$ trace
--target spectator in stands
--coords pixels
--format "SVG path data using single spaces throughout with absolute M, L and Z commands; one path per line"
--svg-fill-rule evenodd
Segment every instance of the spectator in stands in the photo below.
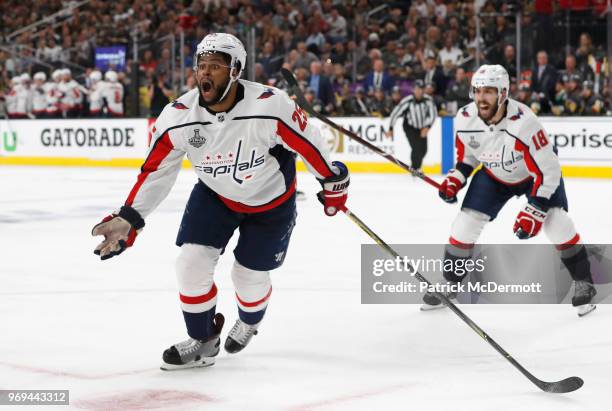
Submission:
M 517 93 L 514 97 L 516 100 L 528 106 L 531 106 L 531 90 L 529 84 L 526 82 L 521 82 L 518 87 Z
M 516 55 L 515 48 L 512 44 L 507 44 L 504 48 L 503 56 L 502 58 L 501 65 L 505 68 L 508 73 L 510 78 L 517 78 Z
M 446 96 L 447 103 L 446 107 L 449 114 L 453 115 L 462 107 L 472 102 L 469 96 L 470 83 L 463 68 L 460 67 L 455 70 L 455 79 L 447 89 Z
M 389 116 L 393 108 L 391 101 L 386 95 L 384 91 L 380 87 L 374 90 L 373 96 L 370 100 L 368 104 L 368 110 L 372 116 L 381 117 L 381 118 Z
M 579 46 L 576 51 L 576 57 L 577 63 L 581 70 L 586 66 L 589 66 L 590 60 L 594 59 L 594 52 L 595 50 L 592 41 L 591 35 L 588 33 L 581 33 L 579 40 Z
M 268 82 L 268 77 L 265 71 L 263 64 L 259 63 L 255 63 L 255 82 L 257 82 L 263 84 L 267 84 Z
M 57 44 L 54 37 L 50 37 L 46 45 L 43 50 L 43 58 L 51 63 L 55 68 L 59 67 L 61 63 L 61 59 L 62 47 Z
M 311 106 L 315 112 L 325 114 L 324 106 L 322 102 L 316 97 L 315 92 L 312 88 L 308 87 L 307 87 L 304 93 L 304 96 L 306 100 Z
M 336 63 L 344 65 L 350 58 L 346 50 L 346 48 L 343 42 L 338 42 L 334 44 L 334 48 L 331 54 L 331 59 L 333 63 Z
M 331 81 L 333 90 L 336 95 L 342 95 L 343 91 L 345 85 L 350 85 L 350 80 L 347 78 L 345 69 L 343 65 L 339 64 L 334 64 L 333 69 L 334 69 L 334 73 L 330 80 Z
M 173 92 L 170 89 L 170 85 L 166 81 L 166 76 L 164 72 L 152 77 L 152 80 L 148 86 L 148 97 L 150 101 L 150 116 L 155 118 L 159 116 L 164 107 L 169 103 Z
M 343 16 L 339 14 L 337 7 L 333 7 L 330 11 L 330 13 L 326 20 L 330 28 L 327 33 L 332 43 L 336 44 L 345 42 L 347 35 L 347 24 L 346 20 Z
M 438 90 L 438 93 L 444 95 L 446 91 L 446 87 L 447 79 L 442 70 L 441 67 L 436 64 L 436 55 L 433 53 L 429 53 L 425 60 L 424 67 L 425 71 L 422 80 L 426 83 L 430 83 L 434 84 L 435 89 Z
M 335 100 L 332 86 L 329 78 L 321 73 L 321 63 L 318 61 L 313 61 L 310 66 L 310 76 L 307 81 L 308 87 L 311 88 L 316 99 L 320 100 L 323 105 L 322 112 L 326 113 L 330 113 L 333 111 L 333 107 Z
M 592 81 L 594 77 L 593 72 L 589 65 L 584 65 L 578 70 L 576 57 L 572 54 L 568 54 L 565 58 L 565 65 L 563 73 L 571 77 L 571 76 L 575 75 L 580 77 L 581 81 L 591 80 Z
M 555 95 L 551 103 L 551 113 L 556 116 L 563 115 L 565 108 L 565 102 L 567 94 L 565 88 L 564 82 L 568 75 L 562 74 L 564 75 L 558 76 L 555 88 Z M 536 104 L 539 109 L 539 101 L 534 101 L 532 97 L 532 105 Z M 537 111 L 532 109 L 534 113 L 538 114 L 539 110 Z
M 417 50 L 416 42 L 409 42 L 406 47 L 406 52 L 400 64 L 407 79 L 413 79 L 422 76 L 422 67 L 420 63 L 421 59 L 421 54 L 420 50 Z
M 394 86 L 391 92 L 391 95 L 389 100 L 390 102 L 391 110 L 399 104 L 403 97 L 399 86 Z
M 594 86 L 593 81 L 587 80 L 583 82 L 583 86 L 581 96 L 578 112 L 582 115 L 586 115 L 590 116 L 595 115 L 601 115 L 605 111 L 604 109 L 605 103 L 603 98 L 598 94 L 593 91 Z
M 154 58 L 153 51 L 149 49 L 148 49 L 144 51 L 143 56 L 139 64 L 139 69 L 142 73 L 146 73 L 149 69 L 155 71 L 157 67 L 157 62 Z
M 163 73 L 167 76 L 171 73 L 172 65 L 171 52 L 169 47 L 164 47 L 161 52 L 161 56 L 156 66 L 155 71 L 156 75 L 159 77 L 160 74 Z
M 453 36 L 452 32 L 447 32 L 444 38 L 444 46 L 439 52 L 439 59 L 442 65 L 447 61 L 451 62 L 453 66 L 457 66 L 463 58 L 463 54 L 462 50 L 457 47 L 454 43 Z
M 366 77 L 364 84 L 364 86 L 368 94 L 378 88 L 382 89 L 385 93 L 389 93 L 394 85 L 394 80 L 390 74 L 384 70 L 384 62 L 380 59 L 378 59 L 373 62 L 372 70 Z
M 360 116 L 370 116 L 369 105 L 369 99 L 366 94 L 363 86 L 356 86 L 355 93 L 348 98 L 347 107 L 347 115 Z
M 318 60 L 317 56 L 313 53 L 307 50 L 306 43 L 302 41 L 297 44 L 297 57 L 295 62 L 293 66 L 295 68 L 293 69 L 302 68 L 306 69 L 310 68 L 312 62 Z
M 548 53 L 542 50 L 537 53 L 537 64 L 532 72 L 532 87 L 537 99 L 541 105 L 543 114 L 551 111 L 549 101 L 552 100 L 555 94 L 555 86 L 557 77 L 557 73 L 553 66 L 548 63 Z
M 262 66 L 264 72 L 267 78 L 279 71 L 280 65 L 282 63 L 282 59 L 275 57 L 274 48 L 274 44 L 270 41 L 265 43 L 262 51 L 258 57 L 258 61 Z
M 436 93 L 435 89 L 435 85 L 432 83 L 426 83 L 424 89 L 424 95 L 429 96 L 432 100 L 440 116 L 441 115 L 446 115 L 447 111 L 446 110 L 446 101 L 443 96 Z
M 564 106 L 564 110 L 563 114 L 568 115 L 574 115 L 579 114 L 580 107 L 580 103 L 582 99 L 581 90 L 579 86 L 581 83 L 581 79 L 579 75 L 575 74 L 570 76 L 564 75 L 565 85 L 565 93 L 566 91 Z

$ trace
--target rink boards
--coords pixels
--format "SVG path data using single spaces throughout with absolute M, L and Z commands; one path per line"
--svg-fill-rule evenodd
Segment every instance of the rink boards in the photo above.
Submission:
M 23 165 L 80 166 L 109 167 L 140 167 L 147 151 L 153 119 L 128 119 L 0 120 L 0 164 Z M 612 120 L 607 118 L 581 117 L 542 117 L 541 121 L 557 148 L 565 177 L 579 177 L 612 178 Z M 342 134 L 311 117 L 311 122 L 320 124 L 321 132 L 328 144 L 333 158 L 346 162 L 352 172 L 403 173 L 402 169 Z M 403 161 L 410 163 L 410 149 L 401 126 L 397 123 L 394 136 L 388 137 L 383 134 L 388 128 L 388 119 L 365 117 L 337 117 L 333 121 Z M 438 174 L 454 167 L 454 126 L 452 117 L 442 117 L 437 119 L 430 131 L 428 139 L 428 149 L 423 168 L 425 173 Z M 298 170 L 305 171 L 304 164 L 298 161 Z M 190 167 L 186 159 L 183 167 Z

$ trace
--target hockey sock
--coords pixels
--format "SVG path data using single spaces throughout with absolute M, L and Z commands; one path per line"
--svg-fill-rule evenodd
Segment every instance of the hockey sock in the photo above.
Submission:
M 445 247 L 443 270 L 443 277 L 448 281 L 459 283 L 465 278 L 465 273 L 458 274 L 454 268 L 465 266 L 464 262 L 471 257 L 472 249 L 467 249 L 450 244 Z
M 188 335 L 192 338 L 200 340 L 205 340 L 215 335 L 215 329 L 213 320 L 215 315 L 216 307 L 215 305 L 210 309 L 201 313 L 190 313 L 183 310 L 183 313 Z
M 241 321 L 247 324 L 252 325 L 259 324 L 257 323 L 261 322 L 265 314 L 267 306 L 261 310 L 253 312 L 247 312 L 238 307 L 239 317 Z
M 593 282 L 591 272 L 590 263 L 586 249 L 585 244 L 577 244 L 561 251 L 561 259 L 563 263 L 568 270 L 571 276 L 574 281 L 584 281 Z

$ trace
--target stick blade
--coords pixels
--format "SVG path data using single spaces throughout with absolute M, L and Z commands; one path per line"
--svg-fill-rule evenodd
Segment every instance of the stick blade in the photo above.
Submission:
M 554 382 L 547 382 L 541 381 L 537 384 L 543 391 L 551 393 L 566 393 L 575 391 L 582 387 L 585 382 L 579 377 L 573 376 L 560 381 Z

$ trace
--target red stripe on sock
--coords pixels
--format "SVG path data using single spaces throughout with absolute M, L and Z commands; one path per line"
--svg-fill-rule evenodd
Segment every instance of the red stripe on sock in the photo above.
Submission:
M 207 302 L 211 300 L 216 297 L 217 293 L 217 288 L 214 283 L 211 289 L 208 293 L 198 296 L 186 296 L 179 293 L 181 302 L 188 304 L 199 304 Z
M 261 299 L 257 301 L 253 302 L 246 302 L 241 299 L 240 298 L 236 292 L 236 297 L 238 301 L 242 306 L 247 307 L 255 307 L 267 301 L 271 295 L 272 290 L 271 286 L 267 294 Z
M 580 241 L 580 237 L 578 233 L 574 236 L 574 237 L 565 243 L 556 245 L 557 250 L 564 250 L 570 248 L 576 244 Z
M 474 246 L 474 244 L 469 244 L 460 242 L 452 237 L 449 237 L 449 243 L 454 246 L 461 249 L 464 249 L 468 250 L 473 248 Z

